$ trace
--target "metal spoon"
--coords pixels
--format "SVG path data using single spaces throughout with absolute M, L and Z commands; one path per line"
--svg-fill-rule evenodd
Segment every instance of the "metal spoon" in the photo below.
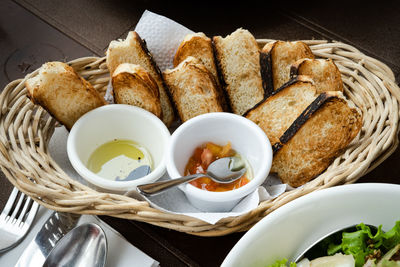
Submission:
M 352 225 L 352 226 L 341 228 L 334 231 L 320 238 L 312 244 L 301 253 L 295 258 L 294 262 L 297 263 L 303 259 L 306 254 L 315 249 L 322 243 L 325 239 L 330 238 L 337 234 L 341 232 L 352 232 L 356 231 L 356 226 L 358 225 Z M 378 230 L 378 228 L 372 225 L 366 224 L 371 230 L 373 232 Z
M 211 163 L 207 169 L 205 174 L 195 174 L 175 179 L 146 184 L 137 186 L 137 190 L 142 194 L 146 196 L 150 196 L 159 193 L 176 186 L 181 184 L 186 183 L 201 177 L 209 177 L 214 181 L 218 183 L 230 183 L 235 181 L 244 175 L 246 171 L 245 162 L 239 157 L 226 157 L 217 160 Z
M 103 267 L 105 263 L 107 254 L 107 242 L 105 234 L 101 227 L 93 223 L 86 224 L 83 224 L 73 229 L 60 240 L 52 250 L 44 263 L 43 267 L 63 266 L 64 267 Z

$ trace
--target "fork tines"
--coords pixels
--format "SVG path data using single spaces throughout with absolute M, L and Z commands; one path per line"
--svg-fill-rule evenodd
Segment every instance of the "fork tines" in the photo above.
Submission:
M 27 196 L 14 187 L 14 188 L 0 216 L 0 224 L 10 224 L 15 225 L 18 227 L 22 227 L 25 223 L 30 224 L 35 216 L 38 206 L 38 204 L 34 202 L 31 198 Z

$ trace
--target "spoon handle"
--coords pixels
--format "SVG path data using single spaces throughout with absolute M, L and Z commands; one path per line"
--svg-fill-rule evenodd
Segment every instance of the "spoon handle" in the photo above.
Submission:
M 149 196 L 157 194 L 162 192 L 166 190 L 181 184 L 186 183 L 201 177 L 205 177 L 207 175 L 203 174 L 195 174 L 191 175 L 175 179 L 146 184 L 137 186 L 137 190 L 142 194 L 146 196 Z

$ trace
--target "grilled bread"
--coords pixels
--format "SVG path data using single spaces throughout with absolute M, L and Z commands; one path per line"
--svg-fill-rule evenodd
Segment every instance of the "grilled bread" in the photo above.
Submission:
M 198 33 L 188 34 L 184 39 L 178 48 L 173 61 L 175 67 L 177 66 L 184 60 L 189 56 L 196 58 L 211 72 L 217 85 L 218 96 L 223 107 L 224 111 L 229 111 L 229 107 L 225 98 L 225 95 L 220 84 L 219 78 L 213 52 L 212 40 L 203 33 Z
M 214 58 L 213 51 L 212 43 L 211 39 L 201 32 L 195 33 L 186 35 L 184 39 L 178 48 L 173 60 L 174 68 L 178 65 L 189 56 L 199 59 L 204 66 L 212 73 L 218 85 L 219 85 L 219 82 L 217 70 Z
M 120 104 L 127 104 L 137 106 L 143 108 L 159 117 L 161 117 L 162 112 L 158 85 L 148 72 L 141 66 L 128 63 L 121 63 L 113 73 L 112 78 L 112 83 L 115 103 Z
M 174 112 L 173 107 L 169 99 L 168 93 L 160 71 L 147 48 L 145 43 L 136 32 L 132 31 L 128 33 L 126 40 L 120 41 L 112 41 L 110 44 L 106 53 L 106 58 L 107 66 L 111 75 L 112 75 L 118 66 L 123 63 L 130 63 L 138 65 L 142 67 L 151 75 L 158 85 L 162 111 L 162 119 L 165 124 L 169 126 L 174 120 Z
M 341 74 L 335 63 L 330 59 L 311 59 L 305 58 L 297 61 L 293 64 L 290 69 L 290 77 L 292 78 L 298 75 L 306 75 L 312 78 L 315 83 L 316 88 L 318 93 L 329 91 L 339 91 L 343 92 L 343 83 L 341 78 Z
M 294 187 L 301 186 L 315 177 L 325 170 L 332 162 L 349 144 L 358 134 L 362 125 L 362 115 L 356 107 L 350 103 L 346 101 L 341 92 L 330 91 L 323 93 L 312 103 L 306 109 L 289 128 L 280 139 L 280 143 L 275 144 L 274 149 L 275 152 L 272 165 L 271 172 L 276 172 L 284 184 L 286 183 Z
M 84 114 L 91 110 L 106 104 L 106 101 L 99 94 L 91 84 L 77 74 L 71 66 L 61 62 L 49 62 L 42 65 L 37 76 L 31 78 L 26 81 L 25 85 L 28 91 L 28 96 L 32 102 L 41 106 L 46 110 L 58 121 L 70 130 L 75 122 Z
M 290 68 L 293 63 L 302 58 L 315 58 L 310 48 L 304 43 L 300 41 L 291 42 L 279 41 L 275 41 L 266 44 L 263 48 L 260 56 L 262 79 L 263 77 L 264 88 L 267 94 L 271 94 L 275 90 L 279 89 L 284 84 L 290 80 Z
M 164 77 L 172 95 L 172 98 L 177 109 L 181 121 L 184 122 L 198 115 L 211 112 L 219 112 L 223 111 L 218 99 L 216 84 L 213 76 L 199 60 L 189 56 L 176 67 L 163 72 Z
M 254 37 L 249 31 L 243 29 L 239 29 L 224 38 L 217 36 L 213 37 L 214 48 L 217 61 L 217 65 L 221 74 L 223 86 L 227 96 L 232 111 L 237 114 L 242 115 L 256 104 L 263 99 L 264 95 L 260 70 L 260 58 L 258 45 Z
M 296 78 L 287 83 L 276 91 L 274 91 L 272 95 L 266 98 L 247 112 L 244 116 L 257 124 L 267 135 L 272 145 L 280 141 L 278 140 L 283 134 L 309 104 L 313 102 L 318 95 L 312 80 L 305 76 L 296 76 Z

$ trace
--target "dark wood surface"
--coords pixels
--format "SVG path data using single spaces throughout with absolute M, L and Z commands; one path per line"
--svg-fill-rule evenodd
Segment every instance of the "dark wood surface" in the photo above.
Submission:
M 318 39 L 339 40 L 355 46 L 365 53 L 386 63 L 394 72 L 398 83 L 400 78 L 400 7 L 396 1 L 365 3 L 368 1 L 338 2 L 332 7 L 321 1 L 279 4 L 268 1 L 268 5 L 263 6 L 252 4 L 232 5 L 222 8 L 210 4 L 198 6 L 181 5 L 173 6 L 167 1 L 162 1 L 84 0 L 80 1 L 44 0 L 2 0 L 0 4 L 0 88 L 4 87 L 8 82 L 21 77 L 34 70 L 46 61 L 53 60 L 67 61 L 80 57 L 94 55 L 103 55 L 110 41 L 125 36 L 128 31 L 133 29 L 145 9 L 164 15 L 186 26 L 194 31 L 202 31 L 209 35 L 226 35 L 240 27 L 247 28 L 258 38 L 265 38 L 289 40 L 302 39 Z M 244 233 L 237 233 L 221 237 L 198 237 L 138 222 L 123 220 L 106 216 L 102 218 L 120 232 L 133 244 L 165 266 L 219 266 L 230 250 Z M 367 182 L 400 183 L 400 148 L 374 170 L 361 178 L 358 182 Z M 0 172 L 0 204 L 2 209 L 13 187 Z

